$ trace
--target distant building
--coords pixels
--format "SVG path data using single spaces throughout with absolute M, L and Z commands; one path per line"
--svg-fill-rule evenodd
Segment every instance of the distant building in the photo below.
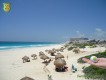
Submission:
M 76 42 L 80 43 L 84 43 L 88 41 L 90 39 L 86 38 L 70 38 L 70 42 L 76 43 Z

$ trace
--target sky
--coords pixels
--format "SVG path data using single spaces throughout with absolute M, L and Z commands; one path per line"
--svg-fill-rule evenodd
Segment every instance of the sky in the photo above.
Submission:
M 93 39 L 106 39 L 106 0 L 0 0 L 0 41 L 22 41 L 41 42 L 63 42 L 70 39 L 72 37 L 87 37 Z M 3 9 L 3 3 L 5 2 L 10 2 L 11 4 L 11 8 L 10 12 L 4 12 Z

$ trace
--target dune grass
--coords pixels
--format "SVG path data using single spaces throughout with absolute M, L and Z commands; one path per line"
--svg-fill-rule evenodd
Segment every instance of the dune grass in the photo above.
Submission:
M 68 50 L 72 50 L 72 49 L 77 47 L 81 48 L 85 48 L 86 46 L 90 46 L 90 48 L 93 48 L 97 46 L 93 43 L 74 43 L 72 44 L 70 45 L 72 46 L 68 45 L 69 46 L 70 46 L 69 48 L 68 46 Z
M 106 70 L 104 69 L 99 68 L 94 66 L 90 66 L 86 67 L 84 70 L 83 68 L 84 76 L 85 78 L 89 79 L 93 79 L 106 80 Z

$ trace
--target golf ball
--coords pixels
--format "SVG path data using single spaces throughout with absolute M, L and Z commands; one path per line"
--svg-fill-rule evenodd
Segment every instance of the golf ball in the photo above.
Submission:
M 91 56 L 90 59 L 91 61 L 96 62 L 97 62 L 97 57 L 95 56 Z

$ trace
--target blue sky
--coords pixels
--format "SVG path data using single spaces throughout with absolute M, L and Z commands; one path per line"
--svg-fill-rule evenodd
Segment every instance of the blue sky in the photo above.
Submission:
M 71 37 L 84 37 L 95 38 L 106 39 L 105 34 L 106 36 L 106 0 L 0 0 L 0 41 L 41 41 L 60 42 L 68 40 Z M 10 2 L 11 4 L 11 8 L 10 12 L 7 13 L 3 11 L 3 2 Z

